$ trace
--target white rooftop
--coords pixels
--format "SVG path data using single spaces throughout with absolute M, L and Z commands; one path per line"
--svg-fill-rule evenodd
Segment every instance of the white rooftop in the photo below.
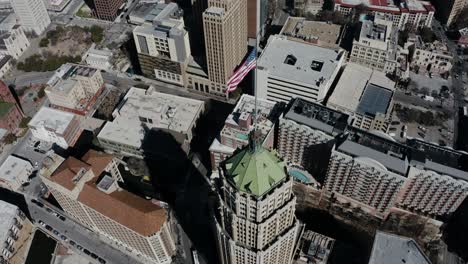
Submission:
M 31 120 L 28 125 L 31 127 L 43 127 L 49 130 L 51 130 L 58 134 L 63 134 L 70 123 L 74 119 L 74 115 L 70 113 L 47 107 L 42 107 Z
M 127 145 L 139 147 L 145 135 L 143 125 L 146 125 L 148 129 L 157 128 L 162 128 L 181 133 L 188 134 L 195 124 L 197 119 L 204 107 L 204 102 L 202 101 L 156 92 L 151 87 L 147 90 L 133 87 L 128 92 L 121 103 L 116 109 L 113 114 L 114 118 L 113 122 L 107 122 L 99 134 L 98 138 L 113 141 L 123 142 Z
M 378 231 L 376 234 L 369 263 L 370 264 L 429 264 L 431 263 L 414 240 L 410 238 L 395 235 Z
M 261 55 L 257 64 L 259 69 L 264 68 L 269 71 L 269 75 L 283 78 L 303 83 L 315 83 L 321 80 L 325 83 L 329 81 L 334 73 L 340 65 L 340 60 L 343 55 L 342 52 L 296 41 L 288 40 L 286 36 L 273 35 L 269 38 L 268 43 Z M 296 62 L 292 64 L 286 63 L 287 58 L 292 58 Z
M 5 241 L 9 235 L 9 231 L 11 227 L 14 223 L 14 218 L 16 217 L 18 208 L 17 206 L 11 204 L 4 201 L 0 200 L 0 241 Z
M 7 182 L 22 181 L 26 181 L 29 174 L 27 171 L 32 169 L 32 166 L 30 162 L 26 160 L 25 160 L 11 155 L 7 157 L 7 159 L 0 166 L 0 179 Z M 26 176 L 26 178 L 22 179 L 18 179 L 19 176 Z
M 348 63 L 341 76 L 334 90 L 327 103 L 327 105 L 333 108 L 343 108 L 349 111 L 355 111 L 360 101 L 362 95 L 368 83 L 371 83 L 376 85 L 394 91 L 395 83 L 388 78 L 383 72 L 373 70 L 364 66 L 353 63 Z

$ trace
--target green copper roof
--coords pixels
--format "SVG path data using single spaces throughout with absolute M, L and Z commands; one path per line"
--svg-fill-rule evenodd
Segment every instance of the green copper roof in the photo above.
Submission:
M 249 147 L 246 148 L 225 161 L 226 174 L 226 178 L 240 190 L 257 196 L 261 196 L 266 193 L 281 181 L 287 177 L 284 163 L 273 153 L 260 147 L 255 151 L 251 151 Z

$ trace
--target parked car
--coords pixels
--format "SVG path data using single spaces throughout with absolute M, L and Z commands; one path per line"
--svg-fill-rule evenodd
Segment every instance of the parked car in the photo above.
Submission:
M 51 226 L 47 225 L 45 225 L 45 228 L 50 231 L 54 230 L 53 229 Z
M 82 250 L 83 250 L 83 247 L 81 245 L 77 244 L 76 247 L 77 249 Z
M 103 264 L 107 263 L 106 262 L 105 260 L 100 257 L 98 257 L 98 261 Z
M 53 212 L 50 208 L 46 208 L 46 211 L 49 213 L 53 213 Z
M 85 248 L 84 250 L 83 248 L 83 252 L 88 255 L 92 254 L 91 253 L 90 251 Z
M 53 230 L 53 232 L 55 235 L 59 235 L 60 234 L 57 230 Z
M 403 132 L 407 132 L 408 127 L 405 125 L 403 125 L 401 129 Z
M 69 244 L 72 246 L 76 245 L 76 244 L 73 240 L 69 240 Z
M 66 236 L 62 235 L 61 234 L 60 238 L 65 241 L 69 240 L 68 239 Z
M 59 219 L 63 221 L 67 220 L 66 219 L 65 217 L 60 215 L 61 216 L 58 216 Z
M 91 253 L 90 256 L 95 259 L 99 258 L 97 257 L 99 256 L 94 253 Z
M 47 225 L 41 220 L 39 220 L 38 223 L 43 226 L 45 227 Z

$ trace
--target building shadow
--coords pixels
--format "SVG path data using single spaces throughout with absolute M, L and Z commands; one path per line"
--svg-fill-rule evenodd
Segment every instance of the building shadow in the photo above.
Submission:
M 197 170 L 192 164 L 181 144 L 184 138 L 180 134 L 162 129 L 146 129 L 145 136 L 142 144 L 142 148 L 145 157 L 144 161 L 148 169 L 151 184 L 154 190 L 154 195 L 159 197 L 170 205 L 174 212 L 178 222 L 192 243 L 192 248 L 196 249 L 200 254 L 208 260 L 208 263 L 216 263 L 214 259 L 215 255 L 213 248 L 215 250 L 214 237 L 211 231 L 211 223 L 208 213 L 208 203 L 209 187 Z M 185 252 L 188 258 L 192 252 Z
M 459 207 L 452 216 L 448 222 L 443 232 L 443 236 L 442 238 L 447 245 L 450 252 L 455 252 L 459 256 L 466 262 L 468 261 L 468 204 L 468 199 L 465 199 L 463 203 Z

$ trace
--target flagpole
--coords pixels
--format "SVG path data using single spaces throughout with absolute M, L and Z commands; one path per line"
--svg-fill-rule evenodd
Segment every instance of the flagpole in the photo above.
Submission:
M 256 0 L 256 26 L 255 31 L 256 29 L 255 36 L 256 34 L 255 44 L 254 50 L 256 51 L 255 58 L 258 62 L 257 57 L 259 45 L 259 24 L 261 11 L 260 13 L 261 6 L 260 5 L 260 0 Z M 255 67 L 254 72 L 254 106 L 255 104 L 254 111 L 254 136 L 255 136 L 257 125 L 258 120 L 257 119 L 258 112 L 257 105 L 257 96 L 258 98 L 257 89 L 257 67 Z

